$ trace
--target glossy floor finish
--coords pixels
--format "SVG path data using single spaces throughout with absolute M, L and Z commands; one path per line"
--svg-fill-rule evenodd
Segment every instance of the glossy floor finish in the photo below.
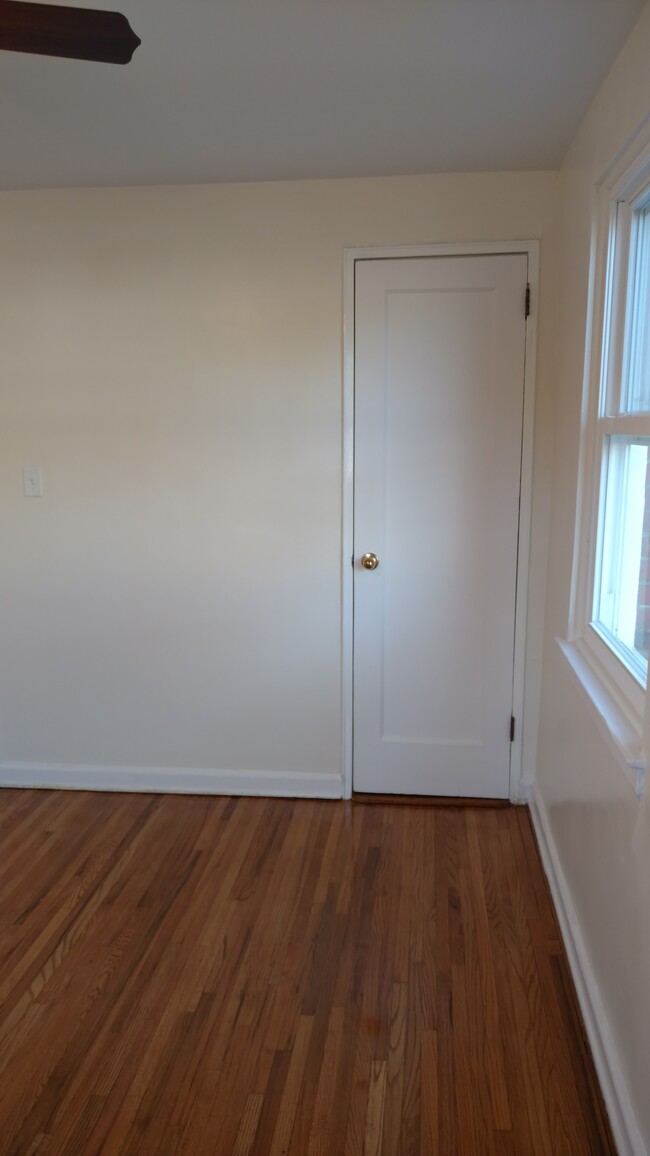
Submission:
M 575 1006 L 572 987 L 525 809 L 445 808 L 302 801 L 38 792 L 0 791 L 0 1152 L 5 1156 L 147 1154 L 206 1156 L 456 1156 L 595 1156 L 613 1152 Z

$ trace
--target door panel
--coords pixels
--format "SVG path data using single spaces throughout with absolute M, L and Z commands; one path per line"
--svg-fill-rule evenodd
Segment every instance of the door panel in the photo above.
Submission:
M 500 797 L 508 796 L 516 575 L 525 343 L 523 298 L 527 277 L 527 257 L 518 255 L 358 261 L 356 267 L 355 326 L 354 787 L 358 791 Z M 381 561 L 376 571 L 365 570 L 359 560 L 366 551 L 374 551 Z

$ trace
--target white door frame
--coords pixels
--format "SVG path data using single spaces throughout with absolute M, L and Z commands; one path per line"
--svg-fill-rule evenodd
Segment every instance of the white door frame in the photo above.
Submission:
M 526 801 L 527 789 L 522 780 L 522 769 L 526 750 L 526 762 L 532 764 L 523 723 L 530 540 L 531 530 L 538 285 L 539 279 L 539 240 L 437 244 L 430 245 L 350 248 L 344 250 L 343 319 L 343 439 L 342 532 L 342 737 L 343 797 L 350 798 L 352 793 L 353 730 L 353 584 L 354 416 L 355 266 L 358 260 L 521 254 L 527 254 L 531 295 L 530 312 L 526 329 L 521 483 L 515 619 L 513 693 L 513 713 L 516 719 L 515 736 L 511 746 L 510 781 L 510 798 L 512 802 Z

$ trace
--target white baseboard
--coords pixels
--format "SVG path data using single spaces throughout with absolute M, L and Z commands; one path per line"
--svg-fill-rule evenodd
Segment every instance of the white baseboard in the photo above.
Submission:
M 648 1156 L 648 1150 L 641 1135 L 628 1092 L 620 1059 L 612 1038 L 597 982 L 581 932 L 578 919 L 551 831 L 545 807 L 535 787 L 530 804 L 530 811 L 544 867 L 552 895 L 602 1093 L 619 1156 Z
M 333 799 L 342 798 L 342 776 L 336 773 L 250 771 L 87 765 L 66 765 L 17 763 L 0 763 L 0 787 L 195 794 L 318 798 Z

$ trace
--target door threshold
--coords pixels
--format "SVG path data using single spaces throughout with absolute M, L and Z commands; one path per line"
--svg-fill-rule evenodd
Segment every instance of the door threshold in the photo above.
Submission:
M 367 804 L 393 804 L 411 806 L 464 807 L 509 808 L 512 804 L 508 799 L 498 798 L 417 795 L 372 793 L 352 791 L 352 801 Z

